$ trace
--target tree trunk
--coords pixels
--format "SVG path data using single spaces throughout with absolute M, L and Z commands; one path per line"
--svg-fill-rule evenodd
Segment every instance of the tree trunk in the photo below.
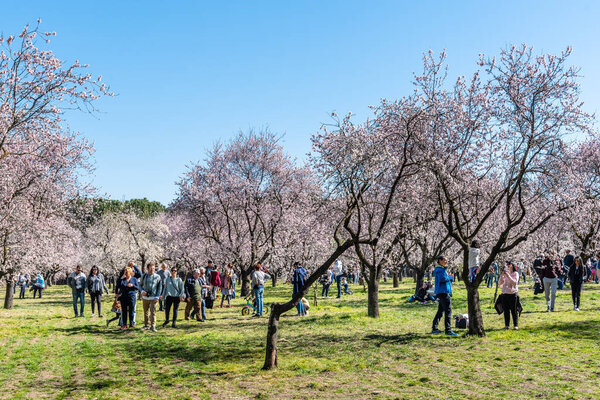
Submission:
M 377 278 L 376 274 L 371 274 L 373 275 L 368 281 L 368 317 L 379 318 L 379 303 L 378 299 L 379 281 Z
M 265 360 L 262 370 L 269 370 L 277 367 L 277 352 L 278 332 L 278 328 L 279 320 L 281 312 L 281 307 L 279 303 L 273 303 L 271 307 L 271 314 L 269 319 L 268 328 L 266 347 Z
M 393 286 L 394 288 L 398 288 L 399 286 L 399 282 L 398 275 L 400 275 L 396 272 L 393 272 Z
M 425 273 L 423 270 L 419 269 L 415 271 L 415 279 L 416 283 L 415 294 L 423 285 L 424 281 L 424 277 Z
M 480 302 L 479 297 L 478 288 L 474 287 L 471 285 L 467 285 L 467 292 L 469 323 L 469 335 L 476 335 L 481 337 L 485 336 L 485 333 L 480 306 Z
M 242 280 L 241 281 L 242 286 L 241 291 L 241 295 L 242 297 L 246 297 L 250 292 L 250 276 L 252 271 L 252 267 L 246 269 L 245 268 L 241 268 L 241 276 Z
M 13 301 L 14 297 L 13 288 L 14 283 L 12 274 L 6 277 L 6 288 L 4 306 L 5 309 L 12 309 L 13 305 Z
M 272 287 L 276 287 L 277 281 L 277 275 L 278 274 L 274 273 L 271 275 Z

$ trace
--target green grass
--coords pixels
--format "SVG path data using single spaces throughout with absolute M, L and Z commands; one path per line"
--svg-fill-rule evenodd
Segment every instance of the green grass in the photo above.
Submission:
M 490 308 L 492 289 L 482 289 L 481 294 L 487 338 L 433 336 L 428 334 L 436 306 L 405 303 L 414 286 L 405 283 L 398 290 L 385 283 L 381 289 L 381 318 L 374 320 L 366 316 L 366 294 L 357 286 L 354 295 L 336 299 L 319 300 L 319 307 L 312 307 L 310 316 L 303 318 L 284 315 L 280 321 L 279 369 L 269 372 L 259 371 L 263 361 L 267 320 L 241 316 L 239 308 L 208 310 L 209 321 L 202 323 L 181 321 L 179 329 L 161 329 L 156 333 L 138 330 L 120 332 L 115 323 L 106 329 L 104 319 L 91 318 L 88 303 L 84 319 L 73 319 L 69 288 L 62 286 L 46 289 L 43 300 L 15 299 L 14 310 L 0 310 L 0 398 L 105 399 L 356 399 L 489 398 L 530 399 L 535 398 L 600 399 L 600 286 L 585 284 L 582 300 L 582 312 L 571 312 L 570 290 L 558 292 L 556 313 L 545 313 L 543 296 L 534 297 L 525 284 L 520 288 L 524 308 L 519 331 L 503 331 L 503 319 Z M 289 285 L 266 290 L 266 302 L 288 299 L 292 293 Z M 455 289 L 453 312 L 466 312 L 466 293 L 461 287 Z M 112 296 L 104 297 L 105 317 L 109 312 Z M 142 319 L 142 306 L 138 303 L 138 325 Z M 159 315 L 160 326 L 165 315 Z

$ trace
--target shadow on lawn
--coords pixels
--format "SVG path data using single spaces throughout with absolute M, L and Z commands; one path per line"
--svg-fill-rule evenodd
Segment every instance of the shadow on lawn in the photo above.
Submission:
M 384 344 L 392 344 L 405 345 L 415 341 L 423 340 L 432 336 L 430 335 L 419 334 L 413 333 L 409 333 L 405 334 L 388 335 L 378 334 L 371 334 L 367 335 L 360 340 L 367 341 L 372 341 L 376 342 L 375 346 L 380 347 Z
M 587 320 L 585 321 L 568 321 L 552 324 L 541 325 L 539 329 L 554 332 L 560 332 L 561 336 L 569 338 L 578 339 L 597 340 L 598 336 L 598 332 L 599 320 Z

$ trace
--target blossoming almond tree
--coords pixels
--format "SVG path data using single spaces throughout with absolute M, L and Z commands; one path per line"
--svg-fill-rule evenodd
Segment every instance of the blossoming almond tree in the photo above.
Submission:
M 228 145 L 216 144 L 204 162 L 192 165 L 179 183 L 179 193 L 173 205 L 174 209 L 187 214 L 199 235 L 208 240 L 210 245 L 232 262 L 241 273 L 243 297 L 249 293 L 251 273 L 255 264 L 265 262 L 273 253 L 275 244 L 280 242 L 279 236 L 284 224 L 296 224 L 290 217 L 301 215 L 298 211 L 306 208 L 310 196 L 315 190 L 309 169 L 296 166 L 294 162 L 283 150 L 276 135 L 268 131 L 252 132 L 245 134 L 241 133 Z
M 48 39 L 54 33 L 42 33 L 36 28 L 25 27 L 19 36 L 0 37 L 0 135 L 0 220 L 0 236 L 2 245 L 0 257 L 0 279 L 4 277 L 9 283 L 23 265 L 16 255 L 29 245 L 28 241 L 36 235 L 31 231 L 43 221 L 49 225 L 58 220 L 50 217 L 63 213 L 67 201 L 74 198 L 84 189 L 78 179 L 80 172 L 90 169 L 87 160 L 92 150 L 89 143 L 65 128 L 61 116 L 64 109 L 72 108 L 92 111 L 92 101 L 104 94 L 110 94 L 106 86 L 82 71 L 86 67 L 76 62 L 66 67 L 51 52 L 37 48 L 40 38 Z M 12 292 L 5 302 L 7 308 L 12 307 Z
M 576 69 L 567 65 L 570 48 L 558 55 L 535 56 L 531 48 L 524 45 L 502 51 L 500 57 L 487 60 L 482 57 L 479 63 L 480 68 L 468 82 L 462 76 L 451 89 L 444 89 L 444 55 L 437 61 L 430 55 L 426 57 L 424 74 L 416 78 L 421 99 L 431 113 L 430 138 L 422 148 L 429 153 L 427 167 L 435 177 L 439 207 L 442 211 L 442 221 L 463 252 L 462 276 L 468 292 L 469 334 L 485 336 L 479 301 L 478 287 L 497 256 L 512 250 L 568 206 L 558 189 L 563 176 L 561 165 L 568 161 L 564 137 L 573 132 L 588 133 L 591 117 L 583 111 L 579 97 L 578 74 Z M 479 273 L 473 283 L 468 278 L 469 247 L 472 240 L 483 235 L 487 238 Z

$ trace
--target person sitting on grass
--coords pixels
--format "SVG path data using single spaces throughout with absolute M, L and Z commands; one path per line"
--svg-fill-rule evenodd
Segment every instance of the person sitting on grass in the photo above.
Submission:
M 413 297 L 414 300 L 420 302 L 426 305 L 428 301 L 435 301 L 435 298 L 429 293 L 428 292 L 432 287 L 433 286 L 431 282 L 426 282 L 417 290 L 416 294 Z
M 452 302 L 451 303 L 453 277 L 449 275 L 446 269 L 448 260 L 443 256 L 439 256 L 437 259 L 437 265 L 434 270 L 435 284 L 435 296 L 438 300 L 438 310 L 433 320 L 431 334 L 439 334 L 443 332 L 438 329 L 438 324 L 444 314 L 445 334 L 449 336 L 457 336 L 457 334 L 452 331 L 451 326 Z

